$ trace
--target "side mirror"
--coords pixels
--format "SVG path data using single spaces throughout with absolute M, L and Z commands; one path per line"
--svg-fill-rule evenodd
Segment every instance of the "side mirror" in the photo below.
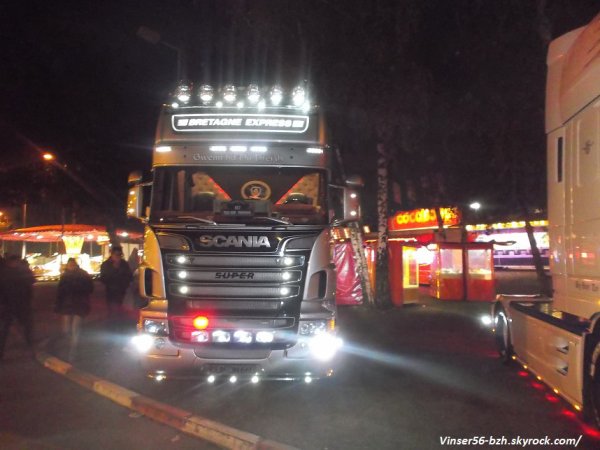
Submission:
M 344 188 L 343 201 L 343 221 L 348 222 L 359 221 L 361 217 L 360 204 L 360 197 L 357 189 L 349 187 Z
M 142 175 L 140 171 L 135 171 L 130 173 L 128 180 L 130 186 L 128 192 L 126 211 L 127 216 L 138 219 L 144 219 L 143 210 L 143 186 L 141 183 L 142 179 Z

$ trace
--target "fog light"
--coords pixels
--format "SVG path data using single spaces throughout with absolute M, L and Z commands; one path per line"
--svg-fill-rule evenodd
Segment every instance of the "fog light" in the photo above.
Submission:
M 257 384 L 259 382 L 259 378 L 258 375 L 254 375 L 251 379 L 251 381 L 253 384 Z
M 305 376 L 304 381 L 306 384 L 310 384 L 312 381 L 312 377 L 310 376 Z
M 479 318 L 484 326 L 488 326 L 492 325 L 493 322 L 491 317 L 488 315 L 484 315 Z
M 150 335 L 144 334 L 138 334 L 131 339 L 131 342 L 139 353 L 147 353 L 151 348 L 153 344 L 154 340 Z
M 228 332 L 220 330 L 217 330 L 212 333 L 212 338 L 213 342 L 220 343 L 227 343 L 231 341 L 231 334 Z
M 200 342 L 198 343 L 208 342 L 209 338 L 209 333 L 205 331 L 192 331 L 191 334 L 191 341 L 194 342 Z
M 269 343 L 273 342 L 274 338 L 274 336 L 273 332 L 265 331 L 260 331 L 256 333 L 256 341 L 259 343 Z
M 215 382 L 216 378 L 215 375 L 209 375 L 207 378 L 207 382 L 211 384 Z
M 248 344 L 252 342 L 252 333 L 244 330 L 239 330 L 235 331 L 233 336 L 234 342 Z
M 237 382 L 237 376 L 233 375 L 229 378 L 229 382 L 233 384 Z

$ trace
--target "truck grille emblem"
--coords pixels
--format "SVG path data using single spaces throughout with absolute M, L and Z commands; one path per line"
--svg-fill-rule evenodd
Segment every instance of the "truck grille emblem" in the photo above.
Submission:
M 199 245 L 203 247 L 230 247 L 243 248 L 241 247 L 258 248 L 263 247 L 270 248 L 271 246 L 267 236 L 228 236 L 218 235 L 214 236 L 208 235 L 203 235 L 198 238 Z

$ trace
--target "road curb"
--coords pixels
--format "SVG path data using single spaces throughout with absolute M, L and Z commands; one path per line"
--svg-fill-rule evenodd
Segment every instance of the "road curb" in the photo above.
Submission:
M 156 421 L 177 429 L 187 434 L 215 444 L 224 448 L 239 450 L 244 449 L 267 450 L 296 450 L 296 448 L 267 439 L 251 433 L 236 429 L 155 400 L 78 369 L 72 365 L 39 350 L 36 354 L 36 358 L 41 365 L 102 396 L 122 406 L 137 412 Z

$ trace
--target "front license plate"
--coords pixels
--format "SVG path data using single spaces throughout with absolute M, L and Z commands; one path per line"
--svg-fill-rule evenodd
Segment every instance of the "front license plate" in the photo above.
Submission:
M 260 371 L 259 366 L 250 364 L 208 364 L 202 366 L 202 371 L 206 373 L 215 374 L 224 374 L 247 375 L 251 375 L 256 373 Z

